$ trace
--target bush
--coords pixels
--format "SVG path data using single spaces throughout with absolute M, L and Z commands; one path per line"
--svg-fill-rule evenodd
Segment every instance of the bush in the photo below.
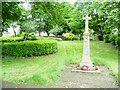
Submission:
M 33 32 L 31 33 L 25 33 L 23 39 L 26 40 L 36 40 L 37 39 L 35 33 Z
M 74 34 L 70 33 L 66 33 L 63 35 L 65 40 L 73 40 L 75 36 Z
M 120 37 L 117 36 L 115 40 L 116 45 L 120 51 Z
M 110 43 L 111 42 L 110 39 L 110 34 L 106 34 L 105 36 L 104 34 L 104 40 L 106 43 Z
M 10 38 L 2 37 L 1 36 L 0 41 L 4 42 L 3 43 L 16 42 L 24 41 L 22 37 L 18 37 L 12 38 L 8 37 Z
M 1 37 L 0 40 L 1 41 L 4 43 L 15 42 L 19 42 L 27 40 L 37 40 L 36 36 L 34 32 L 31 33 L 27 34 L 29 33 L 25 33 L 21 34 L 23 36 L 21 37 L 13 37 L 15 38 L 8 37 L 10 38 L 6 37 Z
M 115 41 L 118 36 L 119 35 L 110 34 L 109 39 L 114 46 L 116 44 Z
M 5 55 L 19 57 L 23 57 L 36 56 L 49 54 L 57 52 L 57 42 L 53 40 L 37 40 L 35 41 L 26 41 L 22 42 L 8 43 L 4 43 L 2 47 L 2 55 Z

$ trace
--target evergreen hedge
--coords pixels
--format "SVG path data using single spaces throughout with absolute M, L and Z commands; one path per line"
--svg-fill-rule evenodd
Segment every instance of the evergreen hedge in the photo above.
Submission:
M 3 38 L 0 38 L 0 42 L 4 43 L 15 42 L 19 42 L 24 41 L 23 37 L 18 37 L 12 38 L 8 37 L 10 38 L 5 37 L 1 37 Z
M 53 40 L 38 40 L 34 41 L 26 41 L 20 42 L 8 43 L 4 43 L 2 46 L 2 55 L 4 56 L 5 55 L 19 57 L 25 57 L 36 56 L 49 54 L 57 52 L 57 42 Z

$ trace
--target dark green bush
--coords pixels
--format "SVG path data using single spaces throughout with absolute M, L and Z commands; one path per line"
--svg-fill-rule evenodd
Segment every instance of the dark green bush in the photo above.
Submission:
M 57 52 L 57 42 L 53 40 L 38 40 L 34 41 L 26 41 L 20 42 L 8 43 L 4 43 L 2 46 L 2 55 L 4 56 L 5 55 L 19 57 L 23 57 L 36 56 L 49 54 Z
M 106 43 L 110 43 L 111 42 L 110 39 L 110 34 L 106 34 L 105 36 L 104 34 L 104 40 Z
M 120 37 L 116 34 L 106 34 L 105 36 L 104 34 L 104 39 L 106 43 L 112 43 L 114 45 L 120 50 Z
M 111 34 L 110 33 L 109 39 L 114 46 L 116 44 L 115 41 L 118 36 L 119 35 Z
M 35 33 L 33 32 L 31 33 L 25 33 L 23 37 L 24 40 L 36 40 L 37 39 Z
M 120 36 L 117 36 L 115 40 L 116 45 L 120 51 Z

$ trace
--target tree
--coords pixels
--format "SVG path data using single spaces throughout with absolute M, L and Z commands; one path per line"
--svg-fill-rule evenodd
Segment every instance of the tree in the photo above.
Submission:
M 7 31 L 7 28 L 4 27 L 8 26 L 9 27 L 12 21 L 13 22 L 18 21 L 20 18 L 22 14 L 22 10 L 19 6 L 19 3 L 17 2 L 2 2 L 2 27 L 3 27 L 1 31 L 0 30 L 1 34 L 0 36 L 2 36 L 2 32 L 5 31 Z
M 31 20 L 26 20 L 26 21 L 22 23 L 20 32 L 31 33 L 31 32 L 35 32 L 35 22 Z
M 64 28 L 59 27 L 61 26 L 55 25 L 54 28 L 49 31 L 49 33 L 51 33 L 57 36 L 60 35 L 62 35 L 63 29 Z
M 72 9 L 75 7 L 73 6 L 69 3 L 65 2 L 61 3 L 57 2 L 38 2 L 40 3 L 36 2 L 38 3 L 31 3 L 32 7 L 32 14 L 34 18 L 36 18 L 41 19 L 42 17 L 44 24 L 45 22 L 44 31 L 46 31 L 49 36 L 50 31 L 49 33 L 49 31 L 57 27 L 55 26 L 57 25 L 62 28 L 63 28 L 63 31 L 60 32 L 63 33 L 67 31 L 68 29 L 69 33 L 71 31 L 71 27 L 69 23 L 73 20 L 71 19 L 74 18 L 73 11 Z
M 44 23 L 43 19 L 36 19 L 36 26 L 35 24 L 36 31 L 38 31 L 40 37 L 40 34 L 43 30 L 44 32 L 45 21 Z
M 83 15 L 87 14 L 91 15 L 92 19 L 90 22 L 89 27 L 94 30 L 94 34 L 97 34 L 99 38 L 99 40 L 103 40 L 103 36 L 106 34 L 108 34 L 112 33 L 113 30 L 117 28 L 118 28 L 118 22 L 119 22 L 117 11 L 118 13 L 118 2 L 76 2 L 76 5 L 75 5 L 78 9 L 81 14 Z

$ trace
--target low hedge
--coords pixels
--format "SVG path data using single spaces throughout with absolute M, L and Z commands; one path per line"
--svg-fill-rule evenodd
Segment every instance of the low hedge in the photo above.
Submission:
M 24 41 L 23 37 L 18 37 L 12 38 L 8 37 L 10 38 L 5 37 L 1 37 L 0 40 L 0 42 L 4 43 L 15 42 L 19 42 Z
M 21 57 L 25 57 L 36 56 L 49 54 L 57 52 L 57 42 L 53 40 L 37 40 L 35 41 L 26 41 L 20 42 L 8 43 L 4 43 L 2 46 L 2 55 L 4 56 L 5 55 L 10 56 Z

